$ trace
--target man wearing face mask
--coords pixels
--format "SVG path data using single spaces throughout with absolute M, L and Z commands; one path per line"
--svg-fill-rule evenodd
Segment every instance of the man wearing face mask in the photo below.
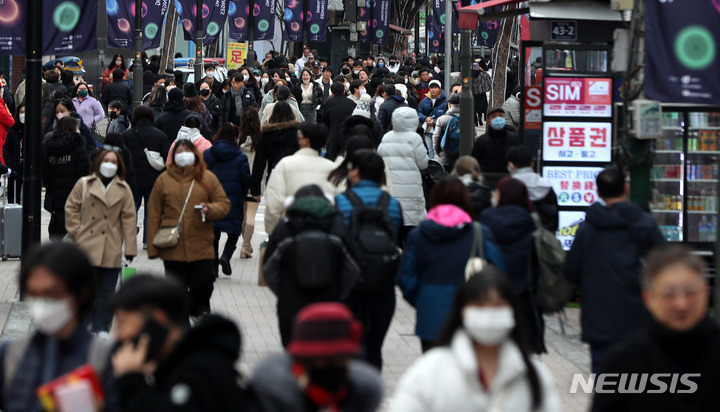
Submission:
M 191 328 L 187 326 L 188 302 L 181 286 L 168 279 L 147 275 L 138 275 L 126 283 L 118 292 L 114 300 L 114 305 L 117 322 L 116 336 L 120 346 L 112 359 L 120 405 L 124 411 L 227 411 L 231 410 L 246 411 L 254 410 L 248 391 L 238 385 L 240 376 L 235 367 L 241 351 L 241 336 L 237 326 L 231 321 L 217 315 L 206 315 Z M 152 385 L 147 382 L 150 376 L 154 377 Z
M 221 87 L 221 82 L 215 79 L 215 66 L 211 63 L 206 63 L 204 66 L 205 77 L 195 82 L 196 89 L 200 90 L 203 83 L 207 83 L 210 87 L 211 93 L 219 98 L 223 95 Z
M 501 107 L 492 107 L 487 114 L 487 121 L 489 126 L 486 133 L 478 137 L 475 141 L 472 151 L 472 155 L 479 163 L 483 174 L 487 181 L 488 186 L 493 189 L 501 178 L 509 174 L 507 169 L 506 156 L 509 149 L 514 146 L 522 144 L 522 140 L 518 134 L 507 129 L 506 124 L 505 113 Z
M 236 73 L 231 80 L 231 87 L 228 92 L 224 94 L 221 100 L 222 105 L 219 124 L 221 125 L 227 122 L 231 122 L 236 125 L 240 125 L 240 118 L 246 109 L 259 106 L 255 99 L 255 94 L 249 91 L 245 86 L 245 76 L 240 73 Z
M 349 86 L 349 99 L 356 103 L 356 104 L 360 102 L 360 96 L 367 94 L 367 92 L 364 85 L 363 85 L 361 80 L 353 80 Z
M 254 370 L 251 384 L 259 399 L 261 406 L 266 410 L 278 412 L 305 412 L 324 411 L 367 412 L 376 411 L 383 397 L 383 384 L 378 372 L 362 362 L 353 360 L 359 353 L 362 327 L 352 316 L 351 312 L 343 305 L 338 303 L 317 303 L 305 307 L 296 317 L 292 340 L 285 354 L 272 355 L 259 363 Z
M 363 62 L 360 60 L 358 60 L 353 63 L 352 79 L 349 79 L 350 81 L 359 79 L 359 74 L 361 69 L 362 71 L 363 67 Z
M 398 65 L 398 60 L 396 56 L 390 56 L 388 60 L 388 64 L 387 67 L 390 72 L 390 73 L 395 74 L 399 71 L 400 67 L 399 63 Z

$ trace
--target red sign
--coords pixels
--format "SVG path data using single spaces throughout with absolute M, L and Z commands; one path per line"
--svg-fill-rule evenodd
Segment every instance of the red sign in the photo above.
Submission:
M 545 92 L 544 97 L 544 115 L 549 116 L 580 117 L 611 117 L 612 91 L 612 79 L 604 78 L 562 78 L 554 77 L 544 79 Z
M 566 122 L 544 122 L 543 127 L 543 160 L 548 161 L 602 162 L 607 162 L 611 160 L 612 123 Z
M 538 86 L 530 86 L 525 88 L 525 105 L 524 130 L 542 130 L 542 87 Z

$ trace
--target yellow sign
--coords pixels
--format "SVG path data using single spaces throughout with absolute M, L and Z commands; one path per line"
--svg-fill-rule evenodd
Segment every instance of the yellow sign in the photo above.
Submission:
M 240 43 L 236 43 L 228 42 L 227 47 L 226 63 L 227 69 L 237 69 L 241 67 L 244 63 L 247 56 L 247 44 L 244 42 Z

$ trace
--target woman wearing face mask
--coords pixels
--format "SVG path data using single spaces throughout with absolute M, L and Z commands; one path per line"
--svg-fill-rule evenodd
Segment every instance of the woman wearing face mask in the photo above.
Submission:
M 525 344 L 521 308 L 512 286 L 507 277 L 494 267 L 490 266 L 473 276 L 459 289 L 443 331 L 438 341 L 439 346 L 421 357 L 409 368 L 400 380 L 393 399 L 390 403 L 390 411 L 410 411 L 435 412 L 447 411 L 460 412 L 508 411 L 519 412 L 560 412 L 562 408 L 551 374 L 545 365 L 531 355 Z
M 22 152 L 24 134 L 25 120 L 25 103 L 20 103 L 16 108 L 16 112 L 14 118 L 14 125 L 8 129 L 6 138 L 3 147 L 3 159 L 6 166 L 13 172 L 8 179 L 8 203 L 21 203 L 20 197 L 21 192 L 23 168 L 23 150 Z
M 121 54 L 118 53 L 113 56 L 113 58 L 108 66 L 104 71 L 102 77 L 102 86 L 101 93 L 104 92 L 105 86 L 111 82 L 110 77 L 115 69 L 119 69 L 123 70 L 123 77 L 125 78 L 129 72 L 128 68 L 126 67 L 124 59 Z
M 125 160 L 116 151 L 102 149 L 95 159 L 88 176 L 77 181 L 65 204 L 65 224 L 69 236 L 79 248 L 86 253 L 96 273 L 98 290 L 92 315 L 91 331 L 105 337 L 110 329 L 113 316 L 110 301 L 116 287 L 121 266 L 123 246 L 126 260 L 130 262 L 137 253 L 136 248 L 136 215 L 132 190 L 125 180 L 126 172 Z
M 92 94 L 88 86 L 85 82 L 79 82 L 73 92 L 72 101 L 77 112 L 82 118 L 84 123 L 92 130 L 96 130 L 97 124 L 104 119 L 104 111 L 101 104 Z
M 78 132 L 79 121 L 73 117 L 67 116 L 58 120 L 54 131 L 45 136 L 42 145 L 42 166 L 43 184 L 46 189 L 44 208 L 52 214 L 48 228 L 48 232 L 52 240 L 61 240 L 66 233 L 64 205 L 78 179 L 87 175 L 89 171 L 89 154 L 85 147 L 83 139 Z
M 77 120 L 79 125 L 78 130 L 80 134 L 84 139 L 86 150 L 90 153 L 97 147 L 97 143 L 89 127 L 85 124 L 80 115 L 75 111 L 75 107 L 71 100 L 66 98 L 58 100 L 54 107 L 55 118 L 51 125 L 51 130 L 55 129 L 59 120 L 65 117 L 71 117 Z
M 111 343 L 92 336 L 83 323 L 92 310 L 97 287 L 95 275 L 86 255 L 74 246 L 59 242 L 51 242 L 38 247 L 23 257 L 19 279 L 21 296 L 28 304 L 35 328 L 29 337 L 11 341 L 0 347 L 0 368 L 5 371 L 0 387 L 4 387 L 4 394 L 0 401 L 0 407 L 3 411 L 14 412 L 39 410 L 36 391 L 38 387 L 89 363 L 97 373 L 106 396 L 103 411 L 112 411 L 118 408 L 110 359 Z M 15 364 L 4 364 L 14 358 Z M 7 370 L 14 372 L 8 375 Z
M 156 119 L 165 112 L 165 106 L 168 100 L 167 97 L 167 91 L 165 85 L 155 85 L 151 91 L 149 99 L 147 104 L 153 112 L 153 118 Z
M 174 140 L 170 147 L 170 152 L 171 154 L 176 143 L 181 140 L 189 140 L 196 146 L 201 154 L 206 150 L 212 147 L 212 143 L 199 133 L 202 126 L 202 122 L 199 116 L 195 114 L 191 114 L 186 119 L 183 125 L 178 132 L 176 140 Z M 172 159 L 169 155 L 166 161 L 166 166 L 172 165 Z
M 250 170 L 252 171 L 256 152 L 262 133 L 257 109 L 251 108 L 244 112 L 241 118 L 239 143 L 240 149 L 247 155 Z M 259 203 L 256 199 L 252 197 L 248 191 L 245 195 L 245 201 L 243 207 L 242 240 L 242 245 L 240 255 L 241 259 L 251 258 L 253 251 L 251 240 L 254 232 L 255 218 L 258 209 Z
M 199 91 L 202 104 L 203 104 L 212 117 L 212 122 L 208 124 L 208 125 L 213 133 L 219 129 L 220 125 L 219 126 L 220 113 L 222 109 L 222 105 L 220 99 L 211 92 L 211 88 L 209 84 L 205 82 L 200 82 L 200 91 Z
M 487 121 L 487 132 L 479 137 L 475 140 L 471 154 L 478 162 L 490 188 L 494 189 L 498 181 L 502 178 L 508 175 L 506 156 L 509 149 L 514 146 L 523 144 L 522 138 L 515 132 L 508 130 L 506 124 L 505 113 L 501 107 L 494 107 L 488 110 Z
M 261 92 L 263 96 L 264 97 L 268 92 L 268 84 L 270 84 L 270 79 L 271 81 L 269 74 L 266 72 L 264 72 L 261 77 L 260 80 Z
M 293 90 L 293 94 L 295 98 L 300 104 L 299 108 L 301 113 L 307 122 L 314 123 L 316 122 L 318 108 L 323 102 L 323 91 L 313 79 L 312 71 L 306 68 L 301 71 L 301 83 L 296 86 Z
M 202 154 L 190 140 L 178 139 L 170 152 L 171 163 L 155 182 L 148 206 L 147 251 L 149 259 L 162 258 L 166 275 L 174 277 L 182 283 L 189 292 L 191 303 L 190 315 L 196 317 L 210 312 L 210 299 L 212 295 L 215 276 L 214 268 L 215 260 L 213 245 L 215 239 L 212 221 L 224 218 L 229 212 L 231 205 L 217 177 L 207 169 Z M 179 224 L 179 233 L 176 245 L 162 248 L 157 247 L 153 242 L 160 228 L 174 227 Z
M 249 92 L 253 93 L 256 102 L 262 102 L 263 94 L 261 88 L 254 74 L 249 71 L 251 70 L 244 68 L 239 71 L 243 76 L 244 81 L 244 85 Z
M 537 263 L 529 255 L 532 250 L 533 233 L 536 227 L 532 213 L 532 204 L 529 200 L 527 188 L 521 181 L 506 176 L 498 182 L 497 187 L 493 194 L 493 208 L 484 210 L 480 218 L 481 222 L 490 228 L 501 250 L 504 259 L 507 264 L 506 274 L 512 282 L 525 322 L 525 335 L 528 339 L 529 349 L 535 353 L 546 353 L 544 342 L 544 323 L 543 318 L 535 304 L 533 296 L 537 287 Z

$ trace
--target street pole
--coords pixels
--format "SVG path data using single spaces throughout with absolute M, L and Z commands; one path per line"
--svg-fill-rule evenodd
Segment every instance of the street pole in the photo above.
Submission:
M 460 119 L 464 119 L 460 123 L 460 155 L 462 156 L 471 154 L 474 141 L 474 120 L 474 106 L 473 108 L 474 101 L 472 93 L 472 81 L 471 74 L 472 62 L 471 39 L 471 31 L 468 29 L 463 29 L 461 33 L 461 41 L 460 50 L 462 89 L 460 99 Z
M 143 31 L 142 20 L 142 0 L 135 0 L 135 55 L 133 75 L 133 99 L 132 106 L 134 110 L 142 104 L 143 89 L 142 41 L 143 43 L 142 35 Z
M 445 55 L 444 78 L 444 89 L 449 92 L 451 84 L 452 58 L 452 49 L 453 29 L 452 25 L 453 17 L 452 19 L 453 0 L 446 0 L 445 3 L 445 40 Z
M 255 56 L 253 52 L 252 54 L 253 49 L 254 37 L 254 17 L 252 11 L 249 15 L 248 45 L 246 57 L 244 64 L 248 69 L 253 70 L 255 63 Z M 249 6 L 249 10 L 254 10 L 254 2 L 255 1 L 251 0 Z
M 43 30 L 42 21 L 43 12 L 39 4 L 34 7 L 27 7 L 26 52 L 26 107 L 25 136 L 23 148 L 24 152 L 23 183 L 22 194 L 23 198 L 21 251 L 23 255 L 35 245 L 40 243 L 41 231 L 41 142 L 42 138 L 41 95 L 42 43 L 42 34 Z
M 202 11 L 202 0 L 197 0 L 196 5 L 196 36 L 195 45 L 196 49 L 195 56 L 195 81 L 202 79 L 203 65 L 203 54 L 202 50 L 203 44 Z

